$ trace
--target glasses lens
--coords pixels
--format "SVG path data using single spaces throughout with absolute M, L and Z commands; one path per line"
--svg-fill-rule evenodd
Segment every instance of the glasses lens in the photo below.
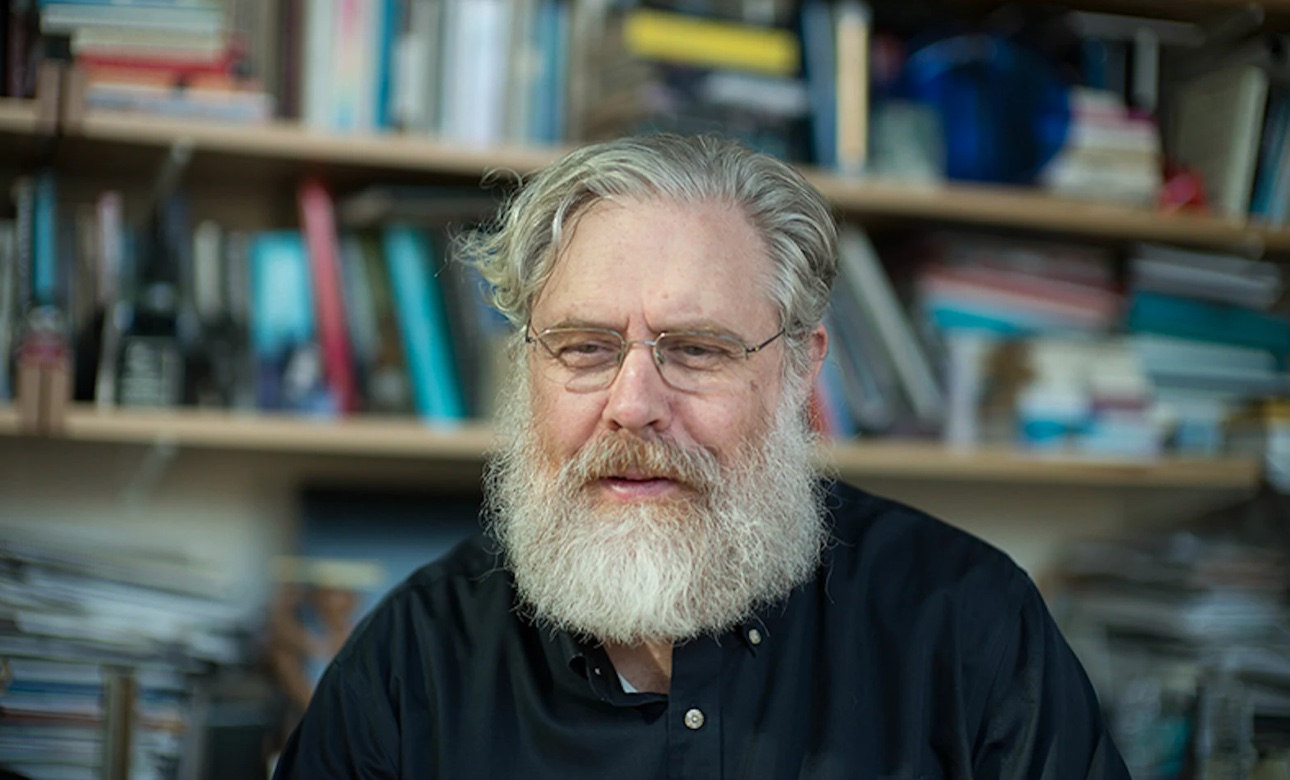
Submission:
M 660 360 L 660 369 L 668 382 L 679 389 L 688 390 L 708 390 L 717 388 L 734 378 L 747 353 L 744 346 L 735 339 L 709 334 L 669 333 L 658 339 L 657 349 Z
M 536 338 L 539 344 L 538 357 L 544 373 L 548 378 L 561 383 L 574 390 L 587 390 L 602 387 L 610 382 L 616 372 L 623 344 L 622 337 L 611 331 L 568 329 L 556 329 L 543 332 Z

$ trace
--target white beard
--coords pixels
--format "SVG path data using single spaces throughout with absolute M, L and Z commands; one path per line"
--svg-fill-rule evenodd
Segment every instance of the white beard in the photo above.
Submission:
M 789 389 L 765 434 L 743 444 L 723 463 L 707 449 L 683 449 L 673 442 L 620 433 L 590 441 L 563 466 L 550 465 L 534 425 L 527 377 L 519 376 L 499 409 L 499 428 L 506 445 L 488 467 L 486 482 L 488 529 L 503 548 L 524 606 L 541 622 L 593 640 L 634 645 L 649 641 L 678 641 L 721 632 L 747 619 L 758 607 L 778 601 L 815 572 L 827 535 L 822 491 L 811 461 L 815 438 L 803 413 L 806 391 Z M 622 473 L 632 466 L 667 475 L 688 487 L 686 499 L 621 505 L 600 501 L 590 486 L 598 477 Z

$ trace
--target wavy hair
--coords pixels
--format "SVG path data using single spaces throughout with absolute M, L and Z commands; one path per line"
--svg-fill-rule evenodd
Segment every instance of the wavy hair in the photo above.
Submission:
M 508 200 L 492 229 L 469 233 L 459 238 L 458 257 L 476 266 L 490 287 L 491 303 L 519 328 L 527 325 L 534 304 L 555 267 L 566 232 L 588 207 L 600 200 L 627 198 L 661 198 L 684 204 L 709 202 L 734 206 L 744 214 L 759 235 L 772 261 L 774 272 L 767 291 L 791 346 L 790 361 L 799 374 L 807 369 L 806 337 L 822 320 L 837 271 L 837 229 L 831 209 L 819 192 L 792 166 L 728 140 L 707 136 L 681 137 L 670 133 L 617 139 L 579 148 L 540 172 Z

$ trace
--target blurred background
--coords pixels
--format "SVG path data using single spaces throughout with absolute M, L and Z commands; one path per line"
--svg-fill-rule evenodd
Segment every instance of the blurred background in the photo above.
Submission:
M 666 2 L 562 0 L 0 0 L 0 768 L 31 779 L 264 778 L 320 672 L 355 622 L 394 583 L 477 529 L 479 479 L 508 326 L 485 302 L 481 280 L 452 260 L 454 236 L 486 224 L 520 179 L 581 142 L 658 130 L 727 135 L 798 165 L 833 204 L 842 225 L 841 274 L 827 321 L 833 347 L 812 400 L 822 466 L 851 482 L 931 511 L 1001 547 L 1034 577 L 1089 672 L 1134 779 L 1290 777 L 1290 636 L 1285 607 L 1290 499 L 1290 332 L 1283 272 L 1290 250 L 1290 1 L 1075 0 L 1062 4 L 984 0 L 697 0 Z

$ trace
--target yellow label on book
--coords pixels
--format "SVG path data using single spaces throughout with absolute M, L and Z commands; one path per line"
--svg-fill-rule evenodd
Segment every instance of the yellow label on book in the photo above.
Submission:
M 737 69 L 772 75 L 792 75 L 797 73 L 800 60 L 799 44 L 796 35 L 787 30 L 761 27 L 704 19 L 678 14 L 647 10 L 637 10 L 629 13 L 624 26 L 625 43 L 629 51 L 639 56 L 688 65 Z

